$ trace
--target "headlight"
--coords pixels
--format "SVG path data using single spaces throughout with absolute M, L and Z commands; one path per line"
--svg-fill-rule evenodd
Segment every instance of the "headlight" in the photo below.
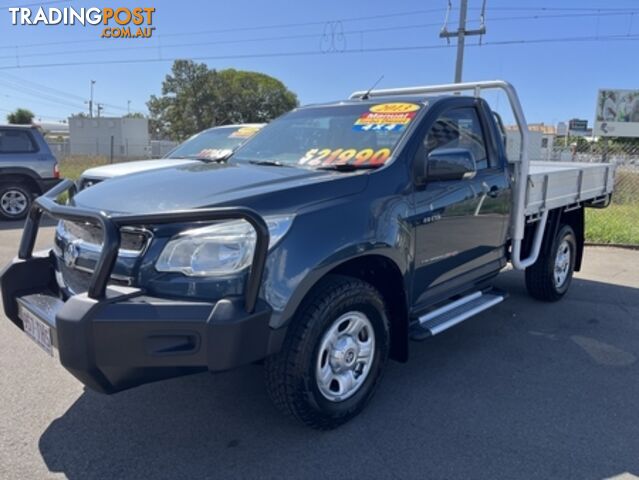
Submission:
M 189 230 L 182 233 L 168 242 L 156 263 L 156 270 L 162 272 L 179 272 L 189 276 L 211 276 L 231 274 L 239 271 L 250 265 L 254 253 L 256 242 L 256 232 L 248 222 L 241 220 L 217 223 L 206 227 Z M 269 249 L 275 246 L 278 241 L 284 236 L 292 224 L 293 216 L 278 216 L 265 216 L 270 235 Z

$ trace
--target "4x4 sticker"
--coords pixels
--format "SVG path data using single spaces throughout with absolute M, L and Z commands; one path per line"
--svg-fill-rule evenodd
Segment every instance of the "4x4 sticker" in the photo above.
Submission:
M 315 148 L 308 151 L 303 158 L 300 159 L 298 163 L 302 165 L 314 166 L 335 164 L 372 165 L 382 165 L 390 158 L 392 151 L 388 148 L 383 148 L 376 150 L 369 148 L 357 150 L 358 149 L 342 149 L 344 148 L 334 149 L 327 148 L 323 149 Z
M 402 131 L 412 121 L 421 105 L 410 103 L 385 103 L 372 106 L 369 111 L 361 115 L 356 121 L 353 126 L 353 130 L 360 131 Z

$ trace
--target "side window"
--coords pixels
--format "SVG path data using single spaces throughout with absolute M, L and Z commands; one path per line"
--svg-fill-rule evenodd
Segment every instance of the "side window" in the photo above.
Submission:
M 445 111 L 435 122 L 429 131 L 424 141 L 424 145 L 428 154 L 435 149 L 461 148 L 465 148 L 469 150 L 473 153 L 476 163 L 477 169 L 484 169 L 489 167 L 489 163 L 486 151 L 484 135 L 480 121 L 475 108 L 458 108 Z
M 16 129 L 0 129 L 0 154 L 5 153 L 32 153 L 37 151 L 36 147 L 31 136 L 27 131 Z

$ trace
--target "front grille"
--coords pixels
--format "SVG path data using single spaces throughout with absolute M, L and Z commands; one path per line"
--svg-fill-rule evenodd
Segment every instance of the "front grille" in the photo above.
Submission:
M 91 282 L 92 272 L 90 269 L 81 268 L 77 266 L 71 267 L 67 267 L 62 259 L 57 257 L 57 267 L 56 280 L 58 285 L 67 296 L 84 293 L 86 293 Z M 109 281 L 109 285 L 113 285 L 130 286 L 132 283 L 132 279 L 113 275 Z
M 94 269 L 102 250 L 103 238 L 102 228 L 90 223 L 66 221 L 60 221 L 57 226 L 54 244 L 54 252 L 57 259 L 57 282 L 61 289 L 69 295 L 87 292 Z M 121 273 L 117 274 L 112 274 L 109 283 L 113 285 L 132 285 L 132 270 L 138 258 L 142 256 L 151 240 L 151 232 L 141 228 L 123 227 L 121 231 L 121 245 L 118 255 Z
M 61 221 L 58 225 L 57 232 L 58 236 L 66 243 L 70 243 L 74 242 L 81 248 L 85 248 L 94 252 L 101 251 L 103 239 L 102 227 L 92 224 L 67 221 Z M 121 240 L 119 256 L 134 257 L 142 255 L 150 240 L 152 234 L 148 231 L 140 228 L 128 227 L 121 228 Z

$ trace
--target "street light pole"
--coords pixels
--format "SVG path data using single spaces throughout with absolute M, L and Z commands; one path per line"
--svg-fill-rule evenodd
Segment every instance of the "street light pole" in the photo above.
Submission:
M 91 80 L 90 87 L 90 93 L 89 108 L 89 112 L 90 118 L 93 118 L 93 107 L 94 89 L 94 85 L 96 82 L 95 80 Z

